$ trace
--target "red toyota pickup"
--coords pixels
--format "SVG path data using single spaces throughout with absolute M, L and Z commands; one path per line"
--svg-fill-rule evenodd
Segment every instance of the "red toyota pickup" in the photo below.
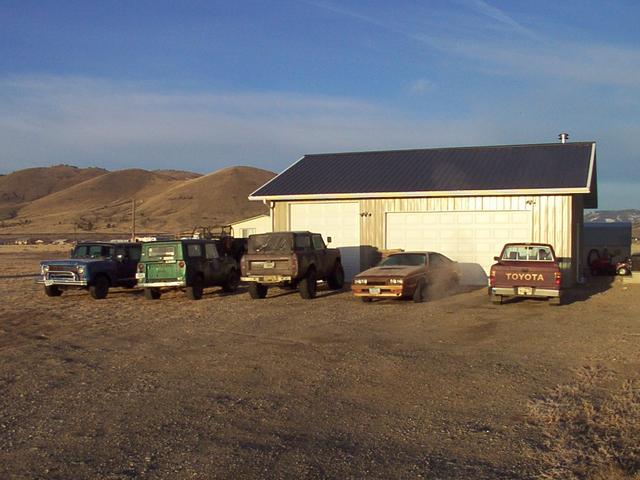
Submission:
M 562 300 L 561 282 L 562 276 L 556 256 L 552 246 L 548 244 L 534 243 L 509 243 L 504 246 L 500 256 L 493 258 L 498 262 L 491 267 L 489 281 L 489 289 L 493 304 L 501 304 L 504 297 L 534 297 L 547 298 L 552 305 L 560 305 Z

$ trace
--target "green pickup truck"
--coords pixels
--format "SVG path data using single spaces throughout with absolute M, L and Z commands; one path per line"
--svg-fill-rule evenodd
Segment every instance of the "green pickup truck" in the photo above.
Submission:
M 221 286 L 225 292 L 233 292 L 237 289 L 240 279 L 240 271 L 237 261 L 233 256 L 220 254 L 219 241 L 200 239 L 180 239 L 180 240 L 145 242 L 142 247 L 141 258 L 137 268 L 136 277 L 138 286 L 144 288 L 145 298 L 152 300 L 159 299 L 161 295 L 161 289 L 183 289 L 190 299 L 197 300 L 202 297 L 204 288 L 216 286 Z

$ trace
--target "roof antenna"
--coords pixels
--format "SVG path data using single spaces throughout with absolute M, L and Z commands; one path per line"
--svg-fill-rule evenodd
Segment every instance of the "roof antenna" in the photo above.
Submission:
M 569 134 L 565 132 L 558 134 L 558 137 L 561 143 L 567 143 L 567 142 L 569 138 Z

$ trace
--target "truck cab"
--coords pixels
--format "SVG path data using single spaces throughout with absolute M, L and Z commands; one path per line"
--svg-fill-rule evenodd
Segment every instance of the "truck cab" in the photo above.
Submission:
M 562 300 L 562 293 L 561 288 L 562 276 L 558 260 L 551 245 L 539 243 L 509 243 L 504 246 L 500 255 L 494 258 L 497 262 L 491 267 L 489 279 L 489 293 L 494 304 L 502 304 L 504 299 L 508 297 L 535 297 L 548 299 L 551 304 L 560 305 Z

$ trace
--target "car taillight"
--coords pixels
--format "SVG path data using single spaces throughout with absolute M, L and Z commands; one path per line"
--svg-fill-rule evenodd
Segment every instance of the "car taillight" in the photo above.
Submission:
M 295 276 L 298 270 L 298 259 L 296 254 L 295 253 L 291 255 L 291 260 L 290 264 L 291 266 L 291 270 Z
M 562 276 L 561 272 L 555 272 L 555 284 L 556 286 L 560 286 L 561 284 Z
M 242 272 L 247 272 L 248 270 L 248 261 L 247 263 L 246 257 L 243 256 L 241 259 L 240 263 L 240 267 Z
M 140 263 L 139 263 L 137 267 L 137 268 L 139 272 L 143 272 L 144 270 L 144 264 Z
M 185 264 L 185 262 L 183 261 L 179 261 L 178 265 L 180 269 L 181 268 L 184 268 Z
M 491 269 L 490 272 L 489 280 L 489 284 L 490 286 L 494 286 L 495 284 L 495 270 Z

